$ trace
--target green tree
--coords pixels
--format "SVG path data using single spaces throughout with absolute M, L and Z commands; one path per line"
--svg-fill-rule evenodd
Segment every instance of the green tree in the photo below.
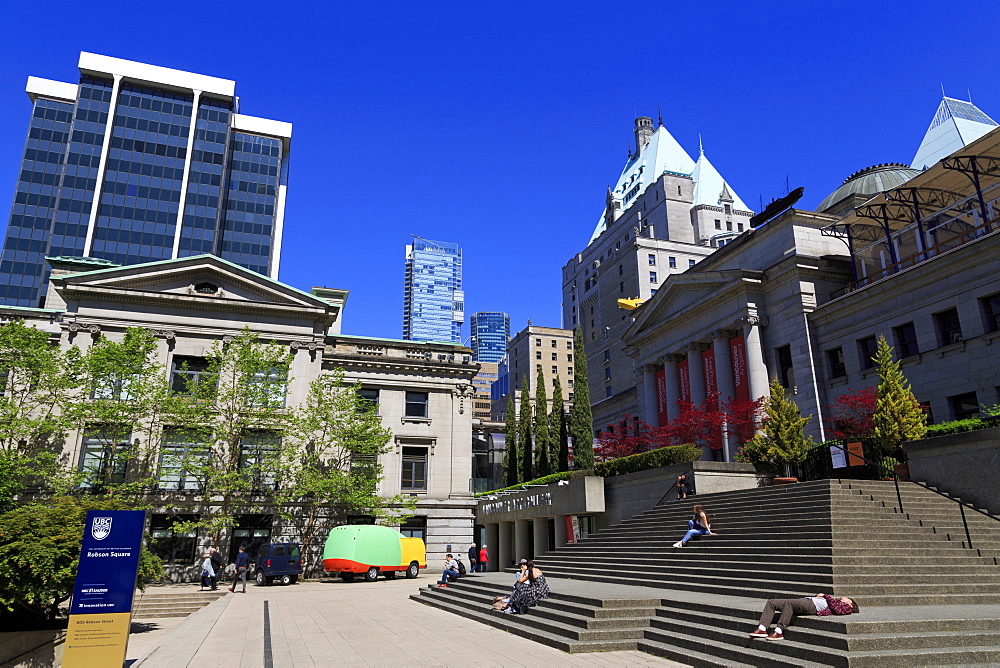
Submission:
M 550 460 L 553 464 L 554 472 L 565 472 L 569 469 L 568 457 L 569 453 L 568 440 L 568 428 L 561 385 L 558 375 L 555 375 L 554 382 L 552 404 L 549 420 L 552 431 L 549 438 L 550 446 Z
M 593 419 L 589 396 L 587 361 L 583 338 L 582 329 L 578 328 L 575 335 L 574 356 L 574 399 L 571 411 L 569 433 L 573 445 L 575 469 L 590 469 L 594 466 L 593 443 Z
M 880 334 L 874 359 L 878 370 L 879 379 L 875 412 L 872 419 L 874 427 L 872 437 L 874 441 L 884 449 L 898 453 L 901 445 L 904 441 L 921 438 L 926 432 L 926 417 L 912 391 L 908 381 L 902 372 L 900 362 L 893 358 L 893 349 Z
M 790 465 L 802 463 L 813 444 L 811 437 L 805 437 L 804 428 L 812 417 L 802 417 L 798 407 L 786 394 L 779 380 L 775 377 L 770 384 L 770 395 L 764 406 L 765 415 L 758 433 L 739 450 L 737 460 L 742 461 L 757 462 L 775 466 L 785 465 L 786 471 Z
M 514 400 L 514 393 L 512 390 L 508 395 L 508 402 L 505 421 L 505 448 L 503 461 L 505 486 L 512 486 L 524 481 L 520 477 L 521 471 L 518 454 L 519 446 L 519 436 L 517 418 Z
M 128 328 L 120 342 L 101 336 L 84 354 L 81 361 L 82 387 L 67 408 L 67 414 L 76 428 L 85 435 L 86 447 L 80 477 L 81 484 L 110 497 L 123 496 L 138 502 L 155 480 L 165 432 L 164 424 L 182 424 L 192 415 L 189 402 L 171 392 L 165 366 L 157 360 L 157 340 L 150 331 L 140 328 Z
M 533 452 L 532 448 L 533 440 L 532 428 L 533 420 L 529 386 L 529 375 L 527 371 L 522 378 L 520 397 L 520 410 L 518 423 L 520 432 L 518 441 L 518 454 L 521 467 L 521 482 L 526 482 L 533 479 L 533 461 Z
M 55 619 L 59 614 L 59 608 L 72 594 L 88 510 L 114 510 L 125 509 L 119 501 L 88 496 L 77 498 L 63 496 L 53 498 L 45 504 L 29 504 L 0 515 L 0 608 L 27 616 L 32 620 Z M 162 561 L 145 548 L 140 555 L 138 587 L 142 589 L 146 580 L 162 575 Z
M 207 365 L 205 371 L 190 375 L 183 393 L 196 415 L 189 421 L 186 436 L 189 447 L 179 465 L 185 476 L 196 480 L 203 509 L 198 520 L 174 525 L 177 530 L 205 529 L 217 545 L 223 532 L 233 526 L 237 515 L 259 512 L 280 482 L 277 478 L 290 441 L 281 437 L 290 425 L 290 416 L 285 407 L 291 355 L 287 347 L 272 343 L 261 343 L 255 333 L 246 328 L 237 335 L 215 343 L 206 355 Z
M 360 396 L 360 383 L 346 384 L 342 368 L 312 381 L 305 403 L 292 410 L 285 434 L 277 476 L 280 482 L 272 498 L 280 515 L 298 527 L 302 554 L 312 562 L 311 544 L 338 523 L 338 516 L 362 514 L 397 525 L 412 514 L 416 500 L 408 496 L 382 496 L 378 492 L 385 473 L 379 457 L 389 452 L 392 432 L 383 427 L 375 404 Z
M 535 420 L 534 424 L 535 444 L 535 461 L 536 477 L 543 477 L 554 473 L 550 456 L 550 435 L 548 421 L 548 403 L 543 371 L 541 365 L 537 365 L 537 370 L 535 396 Z

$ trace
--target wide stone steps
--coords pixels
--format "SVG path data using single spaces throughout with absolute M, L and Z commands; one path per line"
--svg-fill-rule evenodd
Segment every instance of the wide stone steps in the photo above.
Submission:
M 225 594 L 225 591 L 211 592 L 171 593 L 150 593 L 148 589 L 146 593 L 136 593 L 133 615 L 133 620 L 176 617 L 186 617 L 213 602 L 220 596 Z

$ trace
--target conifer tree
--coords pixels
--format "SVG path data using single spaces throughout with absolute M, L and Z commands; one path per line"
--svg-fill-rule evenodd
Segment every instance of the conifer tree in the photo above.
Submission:
M 593 448 L 593 420 L 589 394 L 589 388 L 587 374 L 587 360 L 584 346 L 582 329 L 576 329 L 574 349 L 574 400 L 571 412 L 569 433 L 573 444 L 575 469 L 587 469 L 592 468 L 594 463 Z
M 926 432 L 926 418 L 917 400 L 913 394 L 909 383 L 901 371 L 900 362 L 893 359 L 893 350 L 886 341 L 885 337 L 880 335 L 874 360 L 878 370 L 879 379 L 875 412 L 873 416 L 873 440 L 883 448 L 889 451 L 898 451 L 902 442 L 922 437 Z
M 758 434 L 741 449 L 742 458 L 774 465 L 789 465 L 803 462 L 812 444 L 812 437 L 805 437 L 804 428 L 812 416 L 802 417 L 797 405 L 785 395 L 785 391 L 779 380 L 775 377 L 770 384 L 770 396 L 765 405 L 765 416 Z
M 550 447 L 550 460 L 555 472 L 563 472 L 568 470 L 568 427 L 565 412 L 561 384 L 557 374 L 554 381 L 552 404 L 550 414 L 549 423 L 552 430 L 549 437 Z
M 549 475 L 553 472 L 550 457 L 550 434 L 548 422 L 548 401 L 542 368 L 539 364 L 537 368 L 535 399 L 535 460 L 536 476 L 541 477 Z
M 519 443 L 518 424 L 514 401 L 514 392 L 509 392 L 508 397 L 505 430 L 505 449 L 503 461 L 504 473 L 504 485 L 508 487 L 519 483 L 521 470 L 518 457 Z
M 532 455 L 532 410 L 530 398 L 530 389 L 529 374 L 525 373 L 522 379 L 520 395 L 520 410 L 518 423 L 519 429 L 519 443 L 518 452 L 521 468 L 521 482 L 527 482 L 533 479 L 532 472 L 533 468 Z

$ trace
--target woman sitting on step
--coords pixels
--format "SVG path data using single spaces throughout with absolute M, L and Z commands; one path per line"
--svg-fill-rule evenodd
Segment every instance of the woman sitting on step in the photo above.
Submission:
M 673 544 L 674 548 L 684 547 L 688 541 L 695 536 L 708 535 L 717 535 L 711 531 L 710 522 L 703 508 L 700 504 L 693 505 L 693 519 L 688 521 L 688 530 L 684 537 L 678 542 Z
M 536 568 L 533 561 L 529 561 L 522 566 L 522 573 L 510 598 L 508 606 L 503 612 L 514 614 L 523 614 L 527 612 L 528 608 L 536 605 L 539 600 L 548 597 L 550 591 L 544 575 L 540 569 Z

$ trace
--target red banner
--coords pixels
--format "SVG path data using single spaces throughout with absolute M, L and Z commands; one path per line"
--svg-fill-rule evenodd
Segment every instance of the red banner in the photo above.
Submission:
M 689 369 L 689 364 L 687 360 L 684 360 L 678 363 L 678 370 L 680 389 L 680 399 L 685 402 L 691 402 L 691 391 Z
M 666 388 L 666 383 L 665 370 L 661 369 L 656 374 L 657 403 L 657 407 L 659 418 L 659 426 L 665 426 L 669 420 L 668 415 Z
M 735 399 L 743 401 L 751 401 L 750 395 L 745 343 L 742 335 L 739 335 L 730 340 L 731 355 L 733 371 Z
M 702 352 L 702 358 L 704 374 L 704 380 L 706 392 L 706 396 L 710 395 L 717 392 L 717 380 L 714 353 L 712 347 L 707 350 Z

